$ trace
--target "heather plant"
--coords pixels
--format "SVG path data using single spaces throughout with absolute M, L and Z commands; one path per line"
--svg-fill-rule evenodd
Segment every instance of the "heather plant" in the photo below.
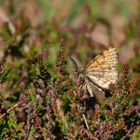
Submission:
M 66 20 L 61 8 L 55 9 L 61 11 L 57 18 L 56 12 L 49 8 L 49 4 L 42 0 L 36 2 L 32 1 L 19 2 L 15 0 L 12 2 L 0 1 L 1 7 L 5 10 L 1 10 L 7 21 L 0 21 L 0 90 L 0 140 L 14 140 L 18 139 L 31 140 L 67 139 L 77 140 L 121 140 L 130 139 L 135 140 L 139 139 L 140 126 L 139 101 L 140 96 L 139 75 L 140 58 L 139 41 L 139 18 L 138 7 L 136 10 L 137 14 L 133 19 L 129 18 L 128 10 L 125 4 L 115 4 L 122 9 L 119 18 L 125 14 L 127 24 L 121 26 L 117 21 L 122 19 L 113 20 L 111 15 L 111 20 L 101 15 L 98 1 L 93 2 L 91 1 L 87 2 L 79 1 L 73 2 L 72 8 L 68 11 Z M 81 89 L 82 82 L 77 80 L 76 68 L 73 64 L 71 58 L 74 58 L 77 62 L 79 67 L 83 67 L 98 54 L 103 50 L 110 45 L 117 48 L 118 54 L 118 58 L 119 62 L 118 67 L 119 78 L 117 84 L 110 84 L 107 92 L 103 98 L 101 94 L 99 98 L 91 97 Z M 106 1 L 102 8 L 107 6 L 108 1 Z M 85 13 L 82 16 L 80 10 Z M 67 11 L 64 5 L 63 10 Z M 83 19 L 77 18 L 82 17 Z

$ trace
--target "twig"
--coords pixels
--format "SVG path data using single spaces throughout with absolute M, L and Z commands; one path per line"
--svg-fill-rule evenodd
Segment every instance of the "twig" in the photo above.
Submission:
M 83 113 L 82 117 L 83 116 L 87 129 L 88 130 L 89 130 L 89 126 L 86 119 L 85 115 Z
M 17 103 L 12 107 L 7 110 L 8 111 L 4 113 L 0 116 L 0 120 L 4 118 L 4 116 L 5 118 L 7 114 L 8 114 L 17 107 L 21 105 L 21 104 L 25 102 L 23 101 L 21 101 Z
M 32 103 L 29 103 L 28 107 L 28 111 L 27 122 L 27 132 L 25 137 L 24 140 L 27 140 L 29 136 L 31 128 L 31 121 L 32 117 L 33 105 Z

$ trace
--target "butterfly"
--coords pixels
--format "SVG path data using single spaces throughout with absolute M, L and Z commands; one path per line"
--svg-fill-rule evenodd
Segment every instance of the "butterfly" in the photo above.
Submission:
M 82 88 L 89 93 L 90 97 L 92 97 L 97 93 L 99 92 L 104 93 L 104 91 L 109 89 L 109 86 L 112 82 L 112 84 L 116 84 L 117 82 L 118 76 L 118 72 L 116 67 L 118 63 L 117 52 L 115 48 L 113 48 L 109 47 L 109 48 L 103 51 L 103 53 L 97 56 L 92 60 L 80 71 L 78 69 L 79 69 L 77 64 L 76 63 L 74 59 L 73 60 L 77 68 L 78 73 L 78 80 L 82 80 L 83 81 Z

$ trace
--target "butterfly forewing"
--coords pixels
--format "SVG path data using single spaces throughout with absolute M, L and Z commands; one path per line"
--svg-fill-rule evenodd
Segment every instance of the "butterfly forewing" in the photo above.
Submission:
M 99 55 L 86 66 L 84 70 L 84 73 L 87 78 L 88 80 L 89 78 L 88 82 L 92 82 L 98 86 L 102 88 L 104 88 L 108 89 L 110 83 L 116 83 L 118 77 L 118 73 L 116 69 L 116 66 L 118 62 L 116 49 L 114 48 L 108 48 L 108 50 L 106 50 L 100 55 Z

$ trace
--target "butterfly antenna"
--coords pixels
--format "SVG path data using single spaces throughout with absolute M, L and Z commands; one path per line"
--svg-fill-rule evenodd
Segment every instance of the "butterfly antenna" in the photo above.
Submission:
M 77 63 L 75 59 L 71 58 L 70 58 L 73 64 L 74 68 L 74 73 L 77 75 L 79 75 L 79 68 Z

